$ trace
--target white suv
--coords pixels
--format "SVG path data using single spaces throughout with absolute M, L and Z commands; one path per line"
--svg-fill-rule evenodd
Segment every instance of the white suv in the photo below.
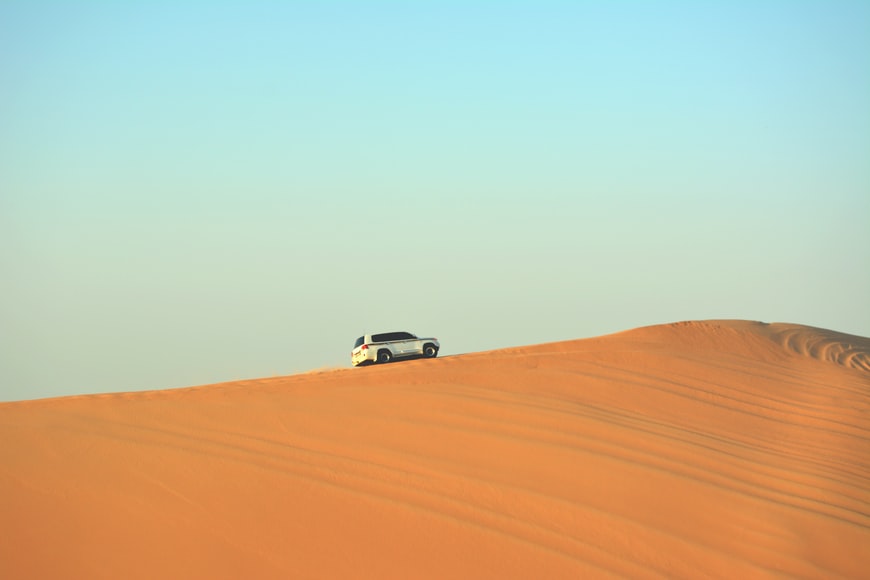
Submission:
M 352 365 L 358 366 L 364 363 L 387 363 L 395 359 L 409 357 L 421 357 L 432 358 L 436 357 L 440 348 L 440 344 L 436 338 L 420 338 L 408 332 L 391 332 L 378 334 L 361 336 L 356 340 L 352 354 Z

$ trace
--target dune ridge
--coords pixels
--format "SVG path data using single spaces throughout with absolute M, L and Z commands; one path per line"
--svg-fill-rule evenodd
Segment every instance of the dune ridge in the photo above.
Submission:
M 0 404 L 0 518 L 11 533 L 0 544 L 0 578 L 133 578 L 174 577 L 346 578 L 566 578 L 589 577 L 676 578 L 865 578 L 870 558 L 870 339 L 794 324 L 717 320 L 644 327 L 601 337 L 355 369 L 334 370 L 165 391 L 84 396 Z

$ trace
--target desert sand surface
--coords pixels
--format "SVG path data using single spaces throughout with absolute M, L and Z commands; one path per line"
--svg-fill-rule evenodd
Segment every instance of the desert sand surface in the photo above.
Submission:
M 738 321 L 699 321 L 640 328 L 598 338 L 173 390 L 82 396 L 0 404 L 0 578 L 209 578 L 724 578 L 870 578 L 870 339 L 793 324 Z

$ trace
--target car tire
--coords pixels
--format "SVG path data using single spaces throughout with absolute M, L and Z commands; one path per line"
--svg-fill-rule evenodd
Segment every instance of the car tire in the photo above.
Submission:
M 435 358 L 438 353 L 438 349 L 432 344 L 425 344 L 423 350 L 423 356 L 426 358 Z
M 383 364 L 391 362 L 393 357 L 391 352 L 387 350 L 380 350 L 377 355 L 377 362 Z

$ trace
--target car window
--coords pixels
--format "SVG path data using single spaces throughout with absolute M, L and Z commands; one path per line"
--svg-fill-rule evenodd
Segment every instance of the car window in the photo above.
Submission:
M 390 332 L 388 333 L 375 334 L 371 337 L 373 342 L 384 342 L 416 339 L 417 337 L 411 333 L 405 332 Z
M 355 341 L 354 348 L 356 348 L 364 344 L 364 336 L 361 336 Z

